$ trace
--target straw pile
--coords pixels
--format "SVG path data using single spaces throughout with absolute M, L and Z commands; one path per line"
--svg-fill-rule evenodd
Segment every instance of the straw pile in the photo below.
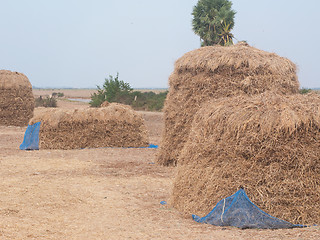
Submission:
M 40 134 L 39 132 L 40 149 L 78 149 L 87 148 L 110 147 L 144 147 L 148 146 L 147 132 L 142 117 L 128 106 L 113 103 L 107 106 L 109 107 L 97 108 L 78 109 L 70 111 L 55 109 L 48 110 L 30 120 L 30 125 L 41 121 Z
M 181 211 L 203 216 L 209 213 L 218 201 L 235 193 L 240 186 L 244 187 L 250 199 L 264 211 L 274 216 L 294 223 L 307 224 L 320 224 L 320 96 L 316 94 L 283 96 L 268 92 L 251 97 L 241 96 L 220 99 L 204 104 L 195 117 L 189 137 L 180 155 L 178 165 L 178 173 L 175 180 L 172 198 L 172 204 Z
M 107 107 L 111 104 L 107 101 L 104 101 L 100 106 L 101 107 Z
M 8 125 L 17 126 L 27 126 L 29 121 L 33 117 L 34 105 L 34 97 L 32 91 L 32 86 L 28 79 L 24 74 L 16 72 L 12 72 L 7 70 L 0 70 L 0 125 L 10 126 Z
M 177 159 L 186 140 L 188 135 L 192 120 L 200 105 L 208 100 L 239 95 L 250 95 L 259 94 L 269 90 L 284 94 L 289 94 L 298 93 L 299 89 L 299 85 L 296 74 L 296 67 L 290 60 L 278 56 L 278 55 L 259 50 L 244 44 L 238 44 L 230 47 L 214 46 L 204 47 L 187 53 L 175 62 L 175 69 L 169 79 L 170 90 L 166 100 L 164 109 L 165 117 L 165 129 L 162 140 L 158 161 L 161 165 L 176 165 Z

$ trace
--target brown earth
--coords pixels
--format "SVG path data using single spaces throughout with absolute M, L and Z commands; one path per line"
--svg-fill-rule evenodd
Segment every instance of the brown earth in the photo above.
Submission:
M 161 205 L 159 201 L 168 201 L 176 168 L 159 166 L 154 163 L 158 149 L 132 149 L 110 148 L 75 150 L 55 150 L 23 151 L 19 150 L 19 146 L 23 139 L 25 127 L 10 127 L 0 126 L 0 239 L 174 239 L 320 239 L 320 226 L 301 229 L 281 230 L 242 230 L 230 227 L 225 228 L 196 223 L 188 216 L 184 216 L 174 209 L 167 205 Z M 141 112 L 146 121 L 150 136 L 150 143 L 159 144 L 163 121 L 162 113 Z M 62 108 L 85 108 L 89 106 L 85 103 L 64 101 L 58 100 L 58 106 Z M 35 115 L 44 109 L 37 107 Z

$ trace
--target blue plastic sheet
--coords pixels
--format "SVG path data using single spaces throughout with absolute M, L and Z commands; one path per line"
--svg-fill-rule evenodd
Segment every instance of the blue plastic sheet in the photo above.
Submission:
M 201 218 L 200 216 L 192 215 L 194 220 L 200 223 L 205 223 L 214 225 L 219 226 L 232 226 L 244 229 L 247 228 L 274 229 L 287 228 L 302 227 L 306 227 L 301 225 L 295 225 L 286 221 L 276 218 L 266 213 L 260 209 L 253 203 L 250 200 L 243 189 L 239 189 L 235 194 L 220 201 L 207 216 Z
M 147 148 L 152 148 L 157 149 L 158 147 L 158 145 L 150 144 L 149 145 Z
M 25 133 L 23 142 L 20 146 L 20 150 L 39 150 L 39 134 L 41 122 L 38 122 L 32 125 L 28 125 L 27 129 Z

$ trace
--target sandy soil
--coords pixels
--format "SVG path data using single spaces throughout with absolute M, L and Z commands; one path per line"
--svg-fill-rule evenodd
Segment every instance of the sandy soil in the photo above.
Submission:
M 97 149 L 21 151 L 18 148 L 23 139 L 25 128 L 0 126 L 0 239 L 204 239 L 320 239 L 320 226 L 301 229 L 281 230 L 242 230 L 230 227 L 226 228 L 200 224 L 193 221 L 190 216 L 184 216 L 167 205 L 161 205 L 159 201 L 168 201 L 176 168 L 160 167 L 154 162 L 158 149 L 132 149 L 110 148 Z M 150 136 L 150 143 L 159 144 L 161 131 L 163 127 L 163 118 L 162 113 L 141 112 L 146 121 Z M 59 108 L 84 108 L 89 106 L 85 103 L 65 101 L 58 101 Z M 37 107 L 35 115 L 44 109 Z

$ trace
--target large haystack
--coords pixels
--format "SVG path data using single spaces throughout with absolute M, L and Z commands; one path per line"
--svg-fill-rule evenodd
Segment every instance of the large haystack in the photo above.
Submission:
M 280 57 L 273 53 L 262 51 L 244 44 L 239 44 L 228 47 L 217 46 L 205 47 L 189 52 L 175 62 L 175 69 L 170 77 L 169 82 L 170 87 L 164 109 L 165 117 L 165 129 L 162 140 L 158 162 L 163 165 L 175 165 L 181 150 L 188 136 L 191 123 L 196 112 L 201 104 L 213 98 L 229 97 L 239 95 L 249 95 L 258 94 L 270 90 L 283 94 L 290 94 L 299 92 L 299 85 L 296 74 L 296 66 L 290 60 Z
M 29 121 L 33 117 L 34 107 L 34 97 L 32 91 L 32 86 L 28 79 L 24 74 L 16 72 L 12 72 L 7 70 L 0 70 L 0 125 L 27 126 Z
M 107 106 L 109 107 L 80 109 L 70 111 L 55 109 L 48 110 L 30 120 L 30 124 L 41 121 L 40 134 L 39 132 L 40 149 L 76 149 L 87 148 L 110 147 L 144 147 L 148 146 L 148 139 L 145 125 L 142 117 L 128 106 L 113 103 Z
M 283 96 L 272 93 L 264 93 L 253 97 L 243 96 L 220 99 L 204 104 L 195 117 L 189 137 L 182 151 L 178 161 L 178 174 L 175 180 L 172 199 L 173 205 L 182 211 L 203 216 L 209 213 L 218 201 L 236 192 L 240 186 L 244 187 L 250 199 L 262 209 L 273 216 L 295 223 L 309 224 L 320 223 L 320 96 L 316 94 Z

